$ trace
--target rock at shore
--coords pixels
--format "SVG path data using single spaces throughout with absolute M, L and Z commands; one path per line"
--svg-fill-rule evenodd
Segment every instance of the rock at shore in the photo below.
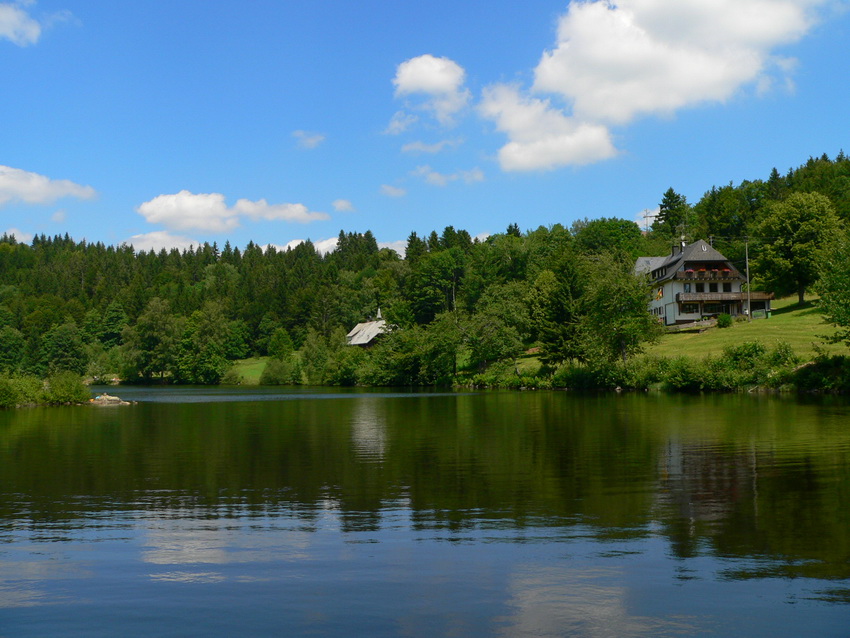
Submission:
M 125 401 L 116 396 L 113 396 L 105 393 L 89 400 L 94 405 L 130 405 L 130 402 Z

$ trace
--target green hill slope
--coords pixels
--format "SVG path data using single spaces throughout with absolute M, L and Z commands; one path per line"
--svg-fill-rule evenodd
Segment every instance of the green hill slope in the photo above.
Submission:
M 834 333 L 836 329 L 825 322 L 815 299 L 808 301 L 802 307 L 796 304 L 796 296 L 774 301 L 771 319 L 760 319 L 749 322 L 735 322 L 729 329 L 711 328 L 702 333 L 678 333 L 663 335 L 659 342 L 647 348 L 647 355 L 666 357 L 685 355 L 701 358 L 710 354 L 719 354 L 725 346 L 739 344 L 743 342 L 759 340 L 769 348 L 782 341 L 787 342 L 799 357 L 810 360 L 815 354 L 815 344 L 831 354 L 850 354 L 843 344 L 825 344 L 825 337 Z

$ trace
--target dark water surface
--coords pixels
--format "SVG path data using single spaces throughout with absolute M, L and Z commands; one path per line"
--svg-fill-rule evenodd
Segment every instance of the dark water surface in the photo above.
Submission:
M 750 396 L 574 395 L 562 392 L 433 393 L 132 388 L 118 393 L 140 403 L 127 407 L 77 407 L 0 411 L 0 636 L 146 636 L 335 635 L 358 636 L 850 636 L 850 402 Z

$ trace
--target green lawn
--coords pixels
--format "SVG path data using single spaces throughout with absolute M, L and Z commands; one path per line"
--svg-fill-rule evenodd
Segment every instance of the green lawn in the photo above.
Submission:
M 245 385 L 259 385 L 259 379 L 265 367 L 268 357 L 259 357 L 257 358 L 252 358 L 235 361 L 233 367 L 236 373 L 242 376 Z
M 838 354 L 850 354 L 844 344 L 824 344 L 824 335 L 832 334 L 835 329 L 824 321 L 815 298 L 798 307 L 795 296 L 774 301 L 771 319 L 758 319 L 751 322 L 736 322 L 729 329 L 711 328 L 702 333 L 677 333 L 664 335 L 657 344 L 647 347 L 646 354 L 667 357 L 686 355 L 702 358 L 707 355 L 720 353 L 725 346 L 758 339 L 769 348 L 782 341 L 788 342 L 796 354 L 807 360 L 815 355 L 814 344 L 818 344 L 827 351 Z

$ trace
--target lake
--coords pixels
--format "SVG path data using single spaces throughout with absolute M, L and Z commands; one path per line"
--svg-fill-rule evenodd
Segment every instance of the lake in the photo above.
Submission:
M 850 401 L 839 399 L 748 395 L 574 394 L 563 392 L 414 392 L 324 389 L 124 388 L 109 390 L 138 404 L 122 407 L 60 407 L 0 411 L 0 636 L 352 636 L 850 636 Z

